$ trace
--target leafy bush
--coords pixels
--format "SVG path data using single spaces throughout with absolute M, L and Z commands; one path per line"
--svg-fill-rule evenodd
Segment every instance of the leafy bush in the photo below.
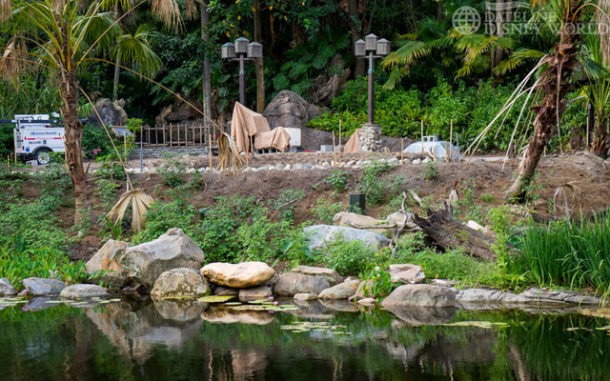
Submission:
M 346 241 L 342 239 L 338 239 L 328 244 L 328 252 L 325 258 L 324 257 L 325 264 L 334 269 L 342 275 L 356 275 L 365 271 L 366 271 L 369 266 L 369 259 L 373 257 L 375 250 L 369 247 L 361 241 Z
M 152 204 L 146 215 L 146 221 L 144 229 L 132 238 L 132 242 L 137 243 L 145 242 L 153 240 L 157 238 L 171 228 L 177 227 L 183 229 L 187 235 L 192 235 L 195 231 L 195 225 L 197 214 L 194 206 L 180 199 L 169 202 L 164 202 L 158 201 Z
M 319 199 L 316 201 L 316 205 L 313 210 L 314 215 L 320 223 L 327 224 L 332 224 L 333 222 L 334 215 L 342 210 L 342 206 L 341 202 L 333 203 L 323 199 Z
M 162 180 L 165 185 L 169 187 L 177 187 L 186 183 L 187 172 L 186 174 L 187 165 L 179 160 L 173 159 L 168 158 L 166 161 L 167 165 L 162 167 L 158 168 L 158 173 Z
M 393 289 L 393 285 L 391 280 L 391 276 L 389 272 L 384 270 L 380 266 L 376 266 L 367 272 L 359 275 L 359 278 L 366 282 L 365 284 L 370 284 L 370 288 L 365 286 L 365 294 L 371 296 L 375 298 L 384 298 L 390 294 Z
M 392 168 L 387 162 L 373 161 L 372 164 L 365 166 L 363 170 L 363 174 L 358 184 L 358 189 L 365 194 L 367 202 L 373 205 L 377 205 L 384 201 L 386 194 L 386 182 L 381 180 L 381 175 L 388 171 Z
M 278 212 L 280 217 L 283 221 L 292 221 L 294 217 L 294 212 L 295 204 L 299 201 L 305 197 L 305 191 L 301 189 L 284 189 L 278 197 L 270 202 L 272 209 Z
M 344 171 L 335 169 L 331 173 L 324 181 L 331 186 L 332 190 L 339 193 L 344 192 L 347 188 L 348 183 L 351 176 L 350 174 Z

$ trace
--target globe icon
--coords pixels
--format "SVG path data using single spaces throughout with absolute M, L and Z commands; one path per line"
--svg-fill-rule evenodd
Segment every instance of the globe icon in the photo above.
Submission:
M 479 13 L 475 8 L 468 6 L 459 7 L 453 15 L 452 20 L 453 27 L 461 34 L 471 34 L 475 32 L 480 28 L 481 24 L 481 17 Z

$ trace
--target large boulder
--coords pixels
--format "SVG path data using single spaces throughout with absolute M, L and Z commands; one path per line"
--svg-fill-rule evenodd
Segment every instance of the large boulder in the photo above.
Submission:
M 65 284 L 61 281 L 56 279 L 49 279 L 33 277 L 23 279 L 22 283 L 25 289 L 29 295 L 34 296 L 38 296 L 57 295 L 65 288 Z
M 95 106 L 96 111 L 89 118 L 90 121 L 97 125 L 103 124 L 113 126 L 124 126 L 128 120 L 128 116 L 124 109 L 125 104 L 125 100 L 119 100 L 113 101 L 107 98 L 102 98 L 97 100 Z
M 311 250 L 322 249 L 330 243 L 339 239 L 342 239 L 346 241 L 361 241 L 366 245 L 376 250 L 382 247 L 389 245 L 390 241 L 388 238 L 380 234 L 365 230 L 342 226 L 322 225 L 315 225 L 304 228 L 304 235 L 308 241 L 308 245 Z
M 244 262 L 237 264 L 223 263 L 217 262 L 206 265 L 200 271 L 203 276 L 211 283 L 232 288 L 248 288 L 262 285 L 272 279 L 275 274 L 274 269 L 262 262 Z
M 413 285 L 404 285 L 397 288 L 382 302 L 383 307 L 398 306 L 409 306 L 432 307 L 453 307 L 456 303 L 456 292 L 449 288 L 431 285 L 419 284 Z
M 17 294 L 17 291 L 13 286 L 8 279 L 4 278 L 0 278 L 0 296 L 6 296 L 13 295 Z
M 205 280 L 196 270 L 189 268 L 176 268 L 164 272 L 156 279 L 151 293 L 151 297 L 156 300 L 175 299 L 185 299 L 208 295 L 210 294 L 210 290 Z
M 426 278 L 421 266 L 410 264 L 393 264 L 389 266 L 389 272 L 391 276 L 391 281 L 397 283 L 410 284 L 423 283 Z
M 284 90 L 279 92 L 273 100 L 268 104 L 263 113 L 272 128 L 280 126 L 291 128 L 298 128 L 303 129 L 312 118 L 320 114 L 320 110 L 317 106 L 310 104 L 303 98 L 299 95 L 289 90 Z
M 86 269 L 89 275 L 97 274 L 103 282 L 113 287 L 120 287 L 123 280 L 122 272 L 123 268 L 121 261 L 126 249 L 129 247 L 129 243 L 111 239 L 106 242 L 86 264 Z
M 290 271 L 292 272 L 305 274 L 307 275 L 322 276 L 326 278 L 332 286 L 343 282 L 343 277 L 337 273 L 337 271 L 332 269 L 321 267 L 316 267 L 299 265 L 295 268 Z
M 60 293 L 60 297 L 68 299 L 85 299 L 97 297 L 108 297 L 109 295 L 108 291 L 104 288 L 100 286 L 91 284 L 76 284 L 65 287 Z
M 318 296 L 320 300 L 321 299 L 342 300 L 346 300 L 353 295 L 354 295 L 360 283 L 360 280 L 349 280 L 342 283 L 322 291 Z
M 324 290 L 330 287 L 331 285 L 325 276 L 317 275 L 310 275 L 292 272 L 281 274 L 278 280 L 274 286 L 274 293 L 281 296 L 293 296 L 297 294 L 308 293 L 319 294 Z
M 121 287 L 132 284 L 138 284 L 148 287 L 152 287 L 157 278 L 165 271 L 176 268 L 186 268 L 199 269 L 201 262 L 205 259 L 202 250 L 181 229 L 172 228 L 155 240 L 135 246 L 130 246 L 125 242 L 109 240 L 86 265 L 88 273 L 92 274 L 97 271 L 101 271 L 109 285 L 113 287 Z

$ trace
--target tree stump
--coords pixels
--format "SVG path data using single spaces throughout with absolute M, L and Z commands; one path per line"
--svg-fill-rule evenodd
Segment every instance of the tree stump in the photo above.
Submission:
M 495 260 L 496 256 L 491 248 L 496 242 L 494 239 L 480 232 L 470 228 L 453 217 L 451 208 L 445 202 L 442 209 L 438 210 L 428 209 L 428 218 L 421 217 L 415 213 L 413 221 L 417 225 L 441 247 L 445 249 L 451 249 L 462 248 L 470 255 L 476 258 L 489 261 Z

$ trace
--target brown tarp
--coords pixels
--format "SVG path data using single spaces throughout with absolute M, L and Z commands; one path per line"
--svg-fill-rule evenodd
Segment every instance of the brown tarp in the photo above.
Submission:
M 290 136 L 283 127 L 278 127 L 271 131 L 267 120 L 262 115 L 251 110 L 236 101 L 233 113 L 231 124 L 231 135 L 235 141 L 240 152 L 249 151 L 251 138 L 253 137 L 255 149 L 265 149 L 274 148 L 282 152 L 289 146 Z
M 360 129 L 356 129 L 344 147 L 344 153 L 355 153 L 360 152 L 360 140 L 359 135 Z

